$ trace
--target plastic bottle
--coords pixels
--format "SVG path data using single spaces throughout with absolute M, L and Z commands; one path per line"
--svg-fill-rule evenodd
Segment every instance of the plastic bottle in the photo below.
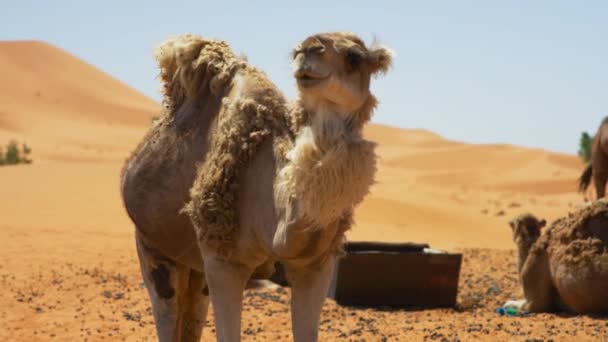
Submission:
M 517 304 L 508 302 L 504 306 L 497 308 L 496 312 L 500 315 L 511 316 L 522 316 L 526 314 L 527 314 L 527 312 L 518 310 L 522 306 Z

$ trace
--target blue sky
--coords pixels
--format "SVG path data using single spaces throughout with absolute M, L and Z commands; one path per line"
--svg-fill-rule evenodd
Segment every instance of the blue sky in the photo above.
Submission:
M 295 95 L 295 86 L 290 74 L 289 51 L 301 40 L 312 33 L 348 29 L 370 42 L 375 38 L 397 52 L 393 68 L 386 76 L 376 79 L 371 87 L 382 103 L 372 121 L 400 127 L 429 129 L 451 139 L 479 143 L 507 143 L 575 153 L 581 131 L 594 131 L 602 118 L 608 114 L 608 1 L 517 0 L 507 1 L 354 1 L 145 1 L 56 1 L 10 0 L 3 2 L 0 18 L 0 40 L 36 39 L 52 43 L 87 61 L 155 99 L 159 99 L 157 72 L 152 55 L 152 48 L 170 35 L 189 32 L 228 41 L 237 52 L 246 53 L 250 62 L 264 70 L 290 98 Z

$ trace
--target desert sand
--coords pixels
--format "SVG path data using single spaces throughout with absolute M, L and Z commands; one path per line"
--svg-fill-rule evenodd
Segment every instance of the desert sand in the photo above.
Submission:
M 156 340 L 146 291 L 142 284 L 134 246 L 133 227 L 123 208 L 119 193 L 119 174 L 122 162 L 143 136 L 160 107 L 158 103 L 61 49 L 41 42 L 0 42 L 0 146 L 12 139 L 31 145 L 33 164 L 0 167 L 0 341 L 32 341 L 37 340 L 82 341 L 117 340 L 142 341 Z M 576 180 L 583 165 L 576 156 L 508 145 L 477 145 L 451 141 L 431 132 L 371 125 L 364 134 L 379 143 L 378 183 L 356 213 L 356 226 L 349 234 L 350 240 L 368 240 L 428 242 L 432 247 L 464 253 L 457 308 L 436 310 L 377 310 L 340 307 L 328 299 L 322 317 L 321 340 L 383 341 L 451 340 L 601 340 L 608 330 L 608 322 L 599 318 L 542 314 L 519 319 L 497 316 L 493 310 L 506 300 L 523 296 L 516 280 L 514 247 L 507 222 L 514 215 L 527 210 L 550 221 L 568 213 L 584 200 L 576 191 Z M 290 340 L 288 290 L 255 289 L 247 292 L 243 322 L 244 340 Z M 211 314 L 204 340 L 214 339 L 213 318 Z

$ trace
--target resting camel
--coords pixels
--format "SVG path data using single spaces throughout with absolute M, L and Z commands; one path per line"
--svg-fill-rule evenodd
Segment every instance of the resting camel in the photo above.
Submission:
M 557 220 L 541 235 L 541 230 L 546 224 L 545 220 L 540 220 L 530 214 L 523 214 L 513 219 L 510 223 L 513 235 L 518 251 L 517 265 L 525 300 L 510 302 L 526 312 L 537 312 L 568 311 L 581 314 L 608 313 L 608 297 L 606 293 L 608 286 L 608 203 L 603 201 L 598 201 L 567 217 Z
M 321 310 L 336 259 L 340 254 L 345 231 L 351 226 L 354 207 L 362 201 L 373 181 L 375 172 L 375 144 L 362 138 L 362 128 L 369 120 L 377 101 L 369 89 L 371 76 L 387 71 L 391 62 L 391 51 L 379 46 L 367 47 L 361 39 L 349 33 L 326 33 L 308 37 L 293 52 L 294 75 L 299 92 L 297 100 L 289 104 L 263 73 L 235 56 L 226 43 L 190 35 L 181 36 L 165 42 L 156 51 L 164 97 L 162 114 L 126 162 L 121 177 L 121 190 L 126 209 L 136 228 L 136 243 L 142 274 L 150 296 L 159 341 L 195 341 L 200 340 L 210 298 L 214 306 L 217 340 L 222 341 L 239 341 L 243 291 L 249 278 L 264 278 L 270 276 L 277 261 L 283 264 L 292 287 L 291 305 L 294 341 L 316 341 Z
M 579 180 L 579 188 L 581 192 L 585 192 L 591 182 L 593 176 L 597 199 L 605 197 L 605 190 L 608 179 L 608 117 L 605 117 L 601 123 L 593 140 L 591 155 L 591 161 L 588 163 Z

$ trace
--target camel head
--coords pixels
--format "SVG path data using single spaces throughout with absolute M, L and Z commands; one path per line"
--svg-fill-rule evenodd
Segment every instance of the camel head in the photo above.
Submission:
M 527 213 L 518 216 L 513 219 L 509 223 L 511 227 L 514 240 L 518 246 L 522 245 L 522 244 L 528 247 L 532 245 L 539 238 L 541 234 L 541 230 L 546 224 L 546 220 L 542 219 L 537 219 L 534 215 Z
M 326 33 L 314 35 L 307 38 L 293 50 L 293 60 L 294 74 L 300 94 L 300 98 L 307 110 L 314 112 L 328 112 L 346 116 L 352 115 L 361 111 L 371 111 L 377 102 L 369 90 L 371 76 L 380 73 L 384 73 L 389 69 L 392 59 L 392 51 L 382 46 L 373 46 L 368 48 L 360 38 L 351 33 Z
M 533 244 L 537 241 L 541 234 L 541 229 L 546 225 L 546 221 L 543 219 L 539 220 L 533 214 L 525 213 L 516 217 L 509 222 L 512 232 L 514 241 L 517 247 L 517 265 L 518 273 L 521 274 L 524 263 L 528 258 L 529 252 Z

